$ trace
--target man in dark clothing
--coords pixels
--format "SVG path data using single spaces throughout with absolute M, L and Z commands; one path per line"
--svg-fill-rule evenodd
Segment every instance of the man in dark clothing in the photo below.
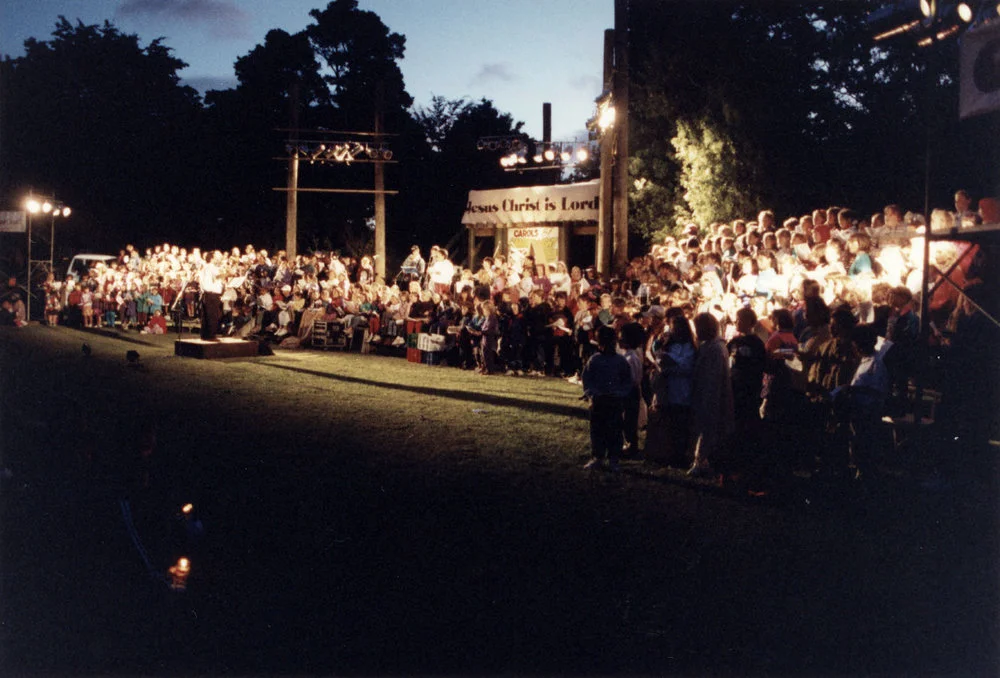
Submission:
M 761 422 L 760 418 L 761 396 L 764 372 L 767 360 L 767 353 L 764 342 L 753 332 L 758 320 L 755 312 L 750 307 L 743 307 L 737 311 L 736 320 L 737 335 L 727 345 L 731 361 L 731 378 L 734 401 L 734 419 L 735 431 L 734 440 L 738 442 L 737 456 L 745 458 L 755 455 L 759 443 Z
M 552 311 L 550 305 L 544 301 L 541 291 L 533 290 L 529 295 L 530 305 L 524 312 L 525 327 L 527 336 L 525 362 L 531 371 L 539 374 L 544 373 L 546 358 L 545 349 L 548 319 Z
M 573 340 L 574 328 L 574 318 L 572 313 L 567 307 L 567 294 L 563 292 L 557 292 L 554 297 L 554 307 L 549 316 L 546 352 L 546 370 L 548 375 L 563 376 L 570 376 L 576 373 L 576 353 Z M 559 371 L 555 366 L 555 360 L 557 353 L 559 361 Z

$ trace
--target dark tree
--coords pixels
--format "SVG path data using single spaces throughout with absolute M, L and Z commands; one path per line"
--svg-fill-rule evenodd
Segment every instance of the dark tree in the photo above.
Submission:
M 324 76 L 330 87 L 336 113 L 330 124 L 336 129 L 352 130 L 371 129 L 376 101 L 380 103 L 387 129 L 399 129 L 413 100 L 406 91 L 402 75 L 397 62 L 405 56 L 405 36 L 389 31 L 378 15 L 370 11 L 359 10 L 357 0 L 333 0 L 324 10 L 314 9 L 309 12 L 315 22 L 306 29 L 314 47 L 330 71 Z
M 913 39 L 886 45 L 874 42 L 865 18 L 878 2 L 818 3 L 632 0 L 630 7 L 630 40 L 632 47 L 632 154 L 634 175 L 647 183 L 632 196 L 633 222 L 651 232 L 677 215 L 676 206 L 684 206 L 680 163 L 671 140 L 677 136 L 678 124 L 711 129 L 733 145 L 744 169 L 731 181 L 759 207 L 771 207 L 786 215 L 829 204 L 847 205 L 866 211 L 893 201 L 922 210 L 926 153 L 930 148 L 932 161 L 932 204 L 950 204 L 949 192 L 963 184 L 974 192 L 988 190 L 982 144 L 997 122 L 957 121 L 957 54 L 955 41 L 937 44 L 930 50 L 918 50 Z
M 422 180 L 434 198 L 434 210 L 426 215 L 424 227 L 412 232 L 412 241 L 425 245 L 434 243 L 465 246 L 464 229 L 461 222 L 470 189 L 485 189 L 539 182 L 545 179 L 537 172 L 530 176 L 504 171 L 499 162 L 500 152 L 478 150 L 477 141 L 484 136 L 518 136 L 527 142 L 527 136 L 522 133 L 523 122 L 515 122 L 510 114 L 499 112 L 491 101 L 484 99 L 474 102 L 464 99 L 449 100 L 435 95 L 430 106 L 416 110 L 415 116 L 431 151 L 421 170 Z
M 62 229 L 59 244 L 63 247 L 113 248 L 127 238 L 148 242 L 195 232 L 200 205 L 191 188 L 191 177 L 197 175 L 195 152 L 199 99 L 194 89 L 181 85 L 177 72 L 187 66 L 158 39 L 143 48 L 135 35 L 124 34 L 111 24 L 95 25 L 73 24 L 61 16 L 49 41 L 26 40 L 24 56 L 5 63 L 3 126 L 3 187 L 12 195 L 29 186 L 54 195 L 75 207 L 73 220 Z
M 331 114 L 330 93 L 320 73 L 320 67 L 305 31 L 292 35 L 280 30 L 268 31 L 265 41 L 235 62 L 238 86 L 232 90 L 211 91 L 206 94 L 206 146 L 212 150 L 207 159 L 212 169 L 206 186 L 221 199 L 215 206 L 216 228 L 228 242 L 253 242 L 272 249 L 284 243 L 285 194 L 272 189 L 286 185 L 287 165 L 275 159 L 286 155 L 286 140 L 291 134 L 277 130 L 290 127 L 295 116 L 303 129 L 321 125 Z M 302 200 L 301 231 L 308 239 L 316 228 L 315 214 L 322 201 Z M 303 185 L 315 177 L 303 176 Z

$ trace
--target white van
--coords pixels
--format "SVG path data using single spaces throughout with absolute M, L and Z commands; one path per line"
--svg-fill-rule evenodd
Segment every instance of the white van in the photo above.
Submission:
M 85 253 L 75 255 L 67 268 L 66 275 L 72 275 L 76 281 L 80 280 L 82 274 L 89 272 L 89 269 L 98 263 L 106 263 L 117 260 L 116 256 L 104 254 L 93 254 Z

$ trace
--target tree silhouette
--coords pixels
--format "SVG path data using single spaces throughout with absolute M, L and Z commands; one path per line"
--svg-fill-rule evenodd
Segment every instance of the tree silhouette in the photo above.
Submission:
M 177 72 L 186 66 L 159 38 L 142 48 L 136 35 L 123 34 L 109 22 L 99 25 L 72 24 L 60 16 L 50 41 L 25 40 L 25 56 L 5 63 L 6 94 L 3 105 L 4 144 L 3 187 L 12 195 L 30 185 L 44 192 L 52 192 L 74 207 L 74 220 L 62 230 L 61 247 L 83 240 L 90 247 L 112 247 L 137 234 L 158 239 L 180 235 L 200 211 L 185 178 L 195 175 L 192 153 L 196 145 L 199 98 L 194 89 L 181 85 Z
M 423 245 L 452 243 L 464 246 L 466 241 L 460 237 L 464 232 L 461 221 L 470 190 L 519 185 L 541 179 L 505 172 L 499 164 L 499 151 L 478 151 L 477 141 L 484 136 L 519 136 L 526 142 L 528 137 L 521 132 L 524 122 L 515 122 L 510 114 L 498 111 L 491 100 L 484 99 L 474 102 L 463 98 L 451 100 L 436 95 L 428 107 L 418 109 L 415 113 L 416 120 L 423 132 L 430 154 L 422 169 L 427 188 L 435 198 L 436 209 L 420 230 L 414 232 L 412 240 Z
M 211 152 L 208 161 L 212 167 L 207 188 L 221 198 L 214 210 L 217 220 L 216 228 L 229 242 L 251 241 L 272 249 L 284 244 L 285 195 L 272 189 L 286 184 L 286 165 L 275 159 L 287 155 L 285 147 L 288 134 L 276 131 L 289 126 L 295 115 L 302 128 L 318 126 L 330 117 L 332 108 L 329 90 L 320 73 L 320 66 L 305 31 L 293 35 L 281 30 L 270 30 L 263 42 L 235 61 L 238 86 L 229 90 L 211 91 L 206 94 L 206 136 Z M 323 206 L 322 200 L 303 201 L 300 218 L 305 242 L 315 234 L 317 210 Z

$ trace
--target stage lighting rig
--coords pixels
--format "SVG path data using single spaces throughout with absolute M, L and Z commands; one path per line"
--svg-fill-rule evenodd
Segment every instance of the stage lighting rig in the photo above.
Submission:
M 867 24 L 873 33 L 873 41 L 880 42 L 911 35 L 919 47 L 926 47 L 958 35 L 968 28 L 994 19 L 993 10 L 1000 12 L 1000 4 L 994 0 L 977 2 L 970 0 L 949 3 L 938 0 L 906 0 L 885 5 L 869 14 Z
M 308 161 L 310 165 L 340 164 L 349 165 L 355 162 L 390 162 L 394 154 L 385 142 L 380 142 L 375 145 L 363 142 L 348 140 L 329 140 L 321 142 L 305 142 L 295 145 L 286 145 L 285 150 L 289 157 L 294 157 Z M 279 158 L 285 161 L 289 158 Z

